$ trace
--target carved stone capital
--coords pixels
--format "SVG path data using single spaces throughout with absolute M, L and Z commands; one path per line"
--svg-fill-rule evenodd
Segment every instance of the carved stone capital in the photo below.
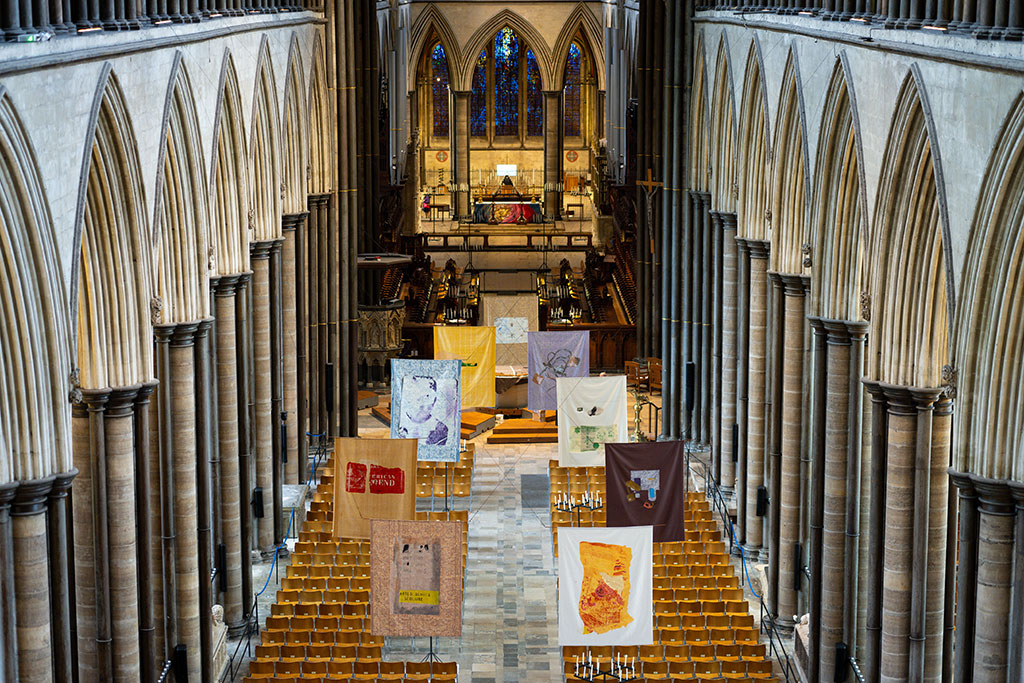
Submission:
M 747 244 L 750 251 L 750 255 L 752 259 L 766 259 L 769 257 L 770 249 L 770 242 L 763 240 L 748 239 Z
M 238 273 L 232 275 L 223 275 L 211 280 L 211 286 L 213 289 L 216 297 L 223 297 L 234 296 L 241 277 Z
M 110 389 L 110 398 L 105 411 L 106 417 L 127 417 L 133 415 L 135 401 L 142 387 L 141 383 L 127 386 Z
M 29 516 L 41 513 L 45 511 L 48 497 L 53 488 L 56 477 L 52 474 L 39 479 L 24 481 L 20 481 L 12 503 L 11 515 L 16 517 L 21 516 Z

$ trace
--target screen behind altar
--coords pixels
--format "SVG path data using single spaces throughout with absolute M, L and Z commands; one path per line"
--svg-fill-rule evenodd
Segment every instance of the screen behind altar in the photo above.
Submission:
M 513 164 L 498 164 L 496 167 L 496 174 L 499 178 L 505 176 L 516 178 L 517 165 Z

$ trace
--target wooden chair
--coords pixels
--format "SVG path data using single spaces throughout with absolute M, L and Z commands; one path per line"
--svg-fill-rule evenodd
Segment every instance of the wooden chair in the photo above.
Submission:
M 669 676 L 669 665 L 666 661 L 650 662 L 643 662 L 643 668 L 642 672 L 644 677 L 649 680 L 667 680 Z
M 402 680 L 405 675 L 405 662 L 397 661 L 399 662 L 383 662 L 379 663 L 379 669 L 378 680 Z
M 748 678 L 755 679 L 768 679 L 772 677 L 773 669 L 772 662 L 767 660 L 753 661 L 746 662 L 746 673 Z
M 674 661 L 676 662 L 669 662 L 669 678 L 673 680 L 692 680 L 695 674 L 696 662 Z
M 377 680 L 379 673 L 379 661 L 368 662 L 362 661 L 356 661 L 353 665 L 353 673 L 351 678 L 358 680 Z
M 250 669 L 249 676 L 255 679 L 272 679 L 275 674 L 275 661 L 265 661 L 255 660 L 250 663 Z
M 662 363 L 661 359 L 655 358 L 648 358 L 648 390 L 651 394 L 656 391 L 661 392 L 662 388 Z

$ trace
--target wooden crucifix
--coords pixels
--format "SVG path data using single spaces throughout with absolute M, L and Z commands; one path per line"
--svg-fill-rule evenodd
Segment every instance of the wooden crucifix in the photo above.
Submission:
M 648 167 L 646 180 L 642 180 L 637 183 L 643 188 L 646 200 L 647 230 L 650 236 L 650 253 L 654 254 L 653 225 L 653 203 L 654 197 L 657 192 L 664 184 L 654 180 L 650 167 Z

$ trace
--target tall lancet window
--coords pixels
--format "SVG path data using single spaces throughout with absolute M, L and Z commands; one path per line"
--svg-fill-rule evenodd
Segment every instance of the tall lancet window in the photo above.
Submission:
M 494 72 L 495 76 L 495 136 L 519 136 L 520 57 L 519 40 L 512 28 L 504 27 L 497 35 L 494 42 L 495 62 Z
M 470 135 L 475 136 L 487 136 L 487 51 L 485 47 L 478 57 L 473 77 L 470 106 Z
M 575 41 L 570 44 L 565 70 L 564 101 L 564 137 L 577 137 L 581 135 L 581 69 L 581 49 Z
M 442 44 L 438 43 L 433 49 L 431 65 L 432 71 L 431 82 L 433 98 L 433 136 L 438 137 L 449 137 L 449 72 L 447 58 Z
M 527 136 L 539 136 L 543 134 L 543 96 L 542 92 L 540 74 L 536 58 L 532 50 L 528 48 L 526 52 L 526 102 L 527 124 Z

